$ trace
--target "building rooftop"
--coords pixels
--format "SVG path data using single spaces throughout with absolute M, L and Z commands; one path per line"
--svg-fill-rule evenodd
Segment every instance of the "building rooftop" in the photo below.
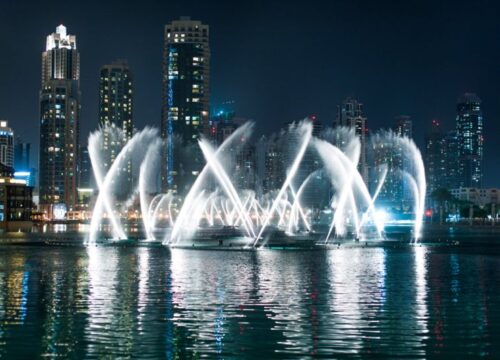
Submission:
M 67 35 L 67 28 L 61 24 L 56 28 L 56 32 L 51 34 L 47 36 L 46 47 L 46 51 L 58 48 L 76 49 L 76 37 L 73 35 Z

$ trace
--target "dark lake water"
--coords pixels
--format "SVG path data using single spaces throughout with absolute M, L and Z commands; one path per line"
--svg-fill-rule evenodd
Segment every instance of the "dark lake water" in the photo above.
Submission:
M 228 359 L 233 358 L 263 359 L 282 358 L 447 358 L 452 359 L 472 357 L 500 358 L 500 247 L 447 246 L 443 247 L 360 248 L 308 251 L 214 251 L 150 248 L 3 246 L 0 250 L 0 357 L 9 359 L 60 358 L 153 358 L 179 359 L 202 358 Z

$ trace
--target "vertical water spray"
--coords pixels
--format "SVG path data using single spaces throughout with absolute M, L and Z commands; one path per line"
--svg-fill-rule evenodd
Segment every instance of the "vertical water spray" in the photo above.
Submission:
M 104 183 L 105 177 L 100 169 L 103 162 L 101 151 L 103 139 L 102 138 L 104 131 L 112 132 L 112 128 L 104 128 L 90 134 L 88 141 L 88 149 L 92 167 L 102 204 L 105 208 L 112 227 L 112 233 L 114 238 L 122 238 L 126 237 L 120 222 L 116 217 L 115 212 L 113 208 L 109 190 L 107 189 L 108 185 L 104 189 Z M 97 214 L 94 207 L 94 209 L 88 241 L 95 244 L 95 239 L 101 219 L 101 214 Z
M 178 242 L 180 239 L 180 233 L 189 221 L 191 211 L 192 211 L 195 204 L 194 201 L 202 186 L 205 180 L 209 170 L 209 166 L 205 165 L 193 184 L 185 198 L 170 235 L 166 233 L 163 243 L 165 244 Z M 215 153 L 215 157 L 217 157 L 227 149 L 244 134 L 248 136 L 252 131 L 253 127 L 253 123 L 247 122 L 240 127 L 224 141 Z
M 294 160 L 292 164 L 285 180 L 278 194 L 272 204 L 270 209 L 265 218 L 261 228 L 252 246 L 256 246 L 258 242 L 264 231 L 268 225 L 271 217 L 275 211 L 278 205 L 279 200 L 281 199 L 287 189 L 290 185 L 292 180 L 296 173 L 311 139 L 312 137 L 312 124 L 308 123 L 300 123 L 301 130 L 304 132 L 303 136 L 303 140 L 298 153 Z
M 147 128 L 142 131 L 134 135 L 125 145 L 121 150 L 102 181 L 99 189 L 99 193 L 93 211 L 90 227 L 89 237 L 87 242 L 91 244 L 96 243 L 100 222 L 101 224 L 104 207 L 110 212 L 109 216 L 113 226 L 113 238 L 118 240 L 127 238 L 127 237 L 118 219 L 115 218 L 111 204 L 111 197 L 113 182 L 118 176 L 121 164 L 134 149 L 137 144 L 146 143 L 150 143 L 153 139 L 157 138 L 157 130 L 149 128 Z M 89 145 L 89 156 L 92 152 L 93 164 L 95 174 L 100 175 L 99 168 L 100 163 L 98 162 L 100 159 L 97 154 L 99 150 L 97 142 L 92 141 Z
M 155 139 L 148 147 L 145 157 L 141 164 L 139 172 L 139 196 L 141 212 L 145 234 L 147 240 L 155 240 L 154 231 L 151 215 L 149 211 L 149 206 L 147 190 L 147 183 L 148 179 L 155 179 L 155 169 L 157 168 L 152 166 L 156 164 L 158 159 L 161 143 L 160 139 Z
M 291 129 L 289 134 L 300 139 L 283 182 L 263 195 L 257 190 L 237 189 L 233 183 L 227 157 L 247 138 L 253 127 L 247 123 L 235 131 L 218 149 L 214 149 L 208 141 L 200 140 L 199 146 L 207 162 L 183 201 L 171 193 L 157 195 L 150 199 L 155 190 L 150 187 L 157 171 L 160 141 L 156 130 L 146 129 L 136 134 L 122 149 L 105 176 L 100 167 L 103 160 L 98 150 L 102 144 L 100 132 L 89 136 L 89 152 L 100 192 L 96 202 L 88 242 L 95 242 L 104 211 L 108 214 L 114 238 L 122 239 L 127 237 L 115 212 L 112 195 L 118 182 L 115 181 L 124 162 L 130 155 L 139 166 L 138 195 L 146 239 L 155 239 L 156 222 L 161 218 L 168 219 L 167 224 L 171 226 L 163 235 L 163 244 L 174 244 L 193 235 L 198 225 L 211 227 L 223 225 L 243 226 L 247 236 L 253 238 L 253 246 L 259 245 L 267 226 L 284 227 L 289 235 L 299 231 L 301 221 L 307 230 L 312 230 L 301 201 L 304 189 L 319 170 L 328 174 L 332 188 L 336 191 L 334 198 L 334 213 L 326 239 L 327 242 L 333 230 L 338 235 L 344 234 L 347 226 L 352 227 L 357 237 L 365 234 L 364 226 L 370 217 L 375 220 L 377 211 L 375 204 L 389 171 L 401 171 L 410 188 L 414 203 L 415 218 L 414 227 L 414 239 L 418 240 L 421 235 L 425 194 L 425 171 L 420 153 L 411 140 L 390 135 L 381 135 L 388 146 L 402 152 L 412 167 L 408 169 L 391 169 L 382 165 L 376 190 L 372 197 L 357 167 L 360 157 L 361 144 L 352 131 L 344 131 L 340 147 L 313 137 L 311 123 L 304 122 Z M 293 182 L 310 143 L 316 149 L 324 167 L 307 174 L 296 192 L 293 186 Z M 208 190 L 211 186 L 212 175 L 219 187 L 212 192 Z M 180 211 L 173 209 L 174 200 L 181 205 Z M 134 197 L 129 205 L 133 205 Z
M 255 234 L 252 223 L 248 216 L 239 196 L 234 187 L 227 174 L 215 156 L 215 152 L 207 142 L 202 139 L 199 143 L 201 149 L 207 161 L 207 165 L 211 168 L 213 173 L 218 180 L 226 194 L 232 202 L 233 207 L 243 220 L 243 225 L 248 236 L 255 237 Z

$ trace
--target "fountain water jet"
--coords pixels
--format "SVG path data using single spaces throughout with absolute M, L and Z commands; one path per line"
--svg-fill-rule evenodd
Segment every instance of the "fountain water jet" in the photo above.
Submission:
M 278 194 L 273 202 L 269 211 L 266 216 L 259 233 L 254 242 L 253 245 L 255 247 L 263 233 L 269 223 L 271 217 L 276 209 L 278 205 L 278 201 L 282 198 L 286 190 L 290 185 L 293 178 L 298 169 L 298 168 L 307 148 L 312 137 L 312 124 L 308 123 L 301 123 L 299 126 L 301 131 L 303 134 L 303 140 L 298 153 L 294 160 L 285 180 Z
M 171 234 L 166 233 L 163 244 L 176 243 L 180 240 L 179 235 L 181 231 L 189 220 L 190 213 L 195 205 L 194 200 L 208 173 L 209 167 L 205 165 L 187 194 L 172 230 Z M 253 127 L 253 123 L 247 122 L 237 129 L 236 129 L 234 133 L 229 136 L 217 150 L 214 157 L 217 157 L 230 147 L 241 135 L 252 131 Z
M 136 194 L 131 198 L 129 206 L 133 205 L 134 197 L 138 196 L 145 237 L 148 240 L 154 240 L 162 226 L 167 226 L 161 236 L 163 244 L 178 245 L 195 235 L 197 227 L 241 227 L 253 246 L 266 245 L 270 235 L 288 237 L 297 235 L 295 239 L 315 236 L 315 222 L 323 216 L 320 212 L 305 208 L 301 202 L 302 196 L 311 179 L 320 172 L 326 174 L 334 194 L 328 192 L 333 212 L 325 240 L 326 244 L 333 232 L 340 237 L 351 231 L 356 238 L 364 237 L 376 228 L 380 239 L 385 224 L 377 222 L 377 201 L 389 173 L 400 173 L 408 185 L 414 201 L 414 239 L 418 240 L 421 234 L 425 194 L 425 176 L 421 155 L 412 141 L 389 133 L 378 135 L 392 147 L 406 156 L 404 165 L 411 164 L 410 168 L 390 168 L 386 165 L 380 166 L 377 186 L 372 196 L 357 166 L 361 155 L 361 143 L 352 131 L 338 130 L 340 136 L 334 132 L 326 135 L 334 135 L 330 142 L 312 136 L 312 123 L 303 122 L 282 133 L 277 143 L 287 146 L 297 140 L 297 151 L 290 157 L 288 170 L 281 183 L 264 194 L 258 189 L 247 190 L 241 185 L 236 185 L 232 161 L 230 156 L 236 157 L 252 130 L 252 125 L 247 123 L 239 128 L 218 148 L 214 148 L 206 138 L 198 142 L 206 163 L 184 199 L 174 193 L 158 194 L 155 187 L 158 174 L 161 142 L 156 131 L 148 128 L 136 134 L 123 148 L 105 176 L 98 165 L 102 160 L 97 150 L 101 140 L 100 134 L 92 134 L 89 140 L 89 151 L 100 192 L 95 205 L 88 242 L 95 243 L 99 225 L 105 211 L 108 215 L 114 239 L 126 239 L 126 234 L 115 212 L 112 196 L 120 167 L 133 153 L 139 180 Z M 310 169 L 310 162 L 303 161 L 306 152 L 310 147 L 319 160 L 313 164 L 322 167 Z M 299 176 L 302 182 L 296 191 L 293 183 Z M 167 220 L 157 230 L 157 222 L 162 218 Z M 272 232 L 266 232 L 267 227 L 276 227 Z M 301 233 L 305 227 L 309 234 Z M 206 236 L 206 232 L 200 232 L 201 236 Z
M 95 244 L 97 239 L 97 235 L 102 218 L 104 207 L 108 211 L 108 215 L 112 223 L 113 229 L 113 239 L 126 239 L 127 237 L 118 219 L 115 218 L 111 203 L 111 195 L 113 180 L 117 177 L 121 164 L 129 153 L 135 148 L 137 143 L 148 143 L 156 138 L 158 133 L 156 129 L 146 128 L 144 130 L 134 135 L 125 145 L 115 159 L 107 173 L 104 179 L 97 180 L 101 174 L 99 170 L 100 163 L 98 162 L 99 158 L 98 154 L 99 144 L 97 141 L 98 135 L 91 134 L 89 138 L 89 154 L 99 188 L 99 194 L 95 204 L 91 221 L 89 236 L 87 242 L 90 244 Z

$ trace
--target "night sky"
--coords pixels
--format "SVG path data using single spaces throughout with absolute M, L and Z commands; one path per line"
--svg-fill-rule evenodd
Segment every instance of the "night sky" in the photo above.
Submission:
M 456 100 L 463 92 L 475 92 L 482 98 L 485 126 L 485 186 L 500 186 L 500 20 L 500 2 L 496 1 L 265 1 L 94 1 L 40 1 L 0 0 L 0 119 L 8 119 L 11 127 L 38 151 L 38 92 L 40 88 L 41 53 L 44 49 L 46 37 L 61 23 L 67 26 L 69 33 L 77 36 L 77 46 L 81 55 L 81 80 L 82 96 L 81 139 L 85 143 L 89 132 L 97 126 L 98 75 L 100 66 L 118 58 L 127 58 L 135 77 L 135 125 L 139 128 L 149 125 L 160 126 L 163 25 L 180 16 L 190 16 L 210 25 L 211 39 L 211 102 L 214 107 L 226 100 L 235 100 L 238 116 L 254 119 L 260 132 L 275 131 L 286 122 L 314 114 L 325 124 L 332 124 L 338 103 L 346 96 L 355 96 L 364 103 L 370 130 L 390 126 L 396 115 L 409 114 L 414 122 L 414 137 L 420 147 L 432 119 L 439 119 L 448 130 L 454 126 Z

